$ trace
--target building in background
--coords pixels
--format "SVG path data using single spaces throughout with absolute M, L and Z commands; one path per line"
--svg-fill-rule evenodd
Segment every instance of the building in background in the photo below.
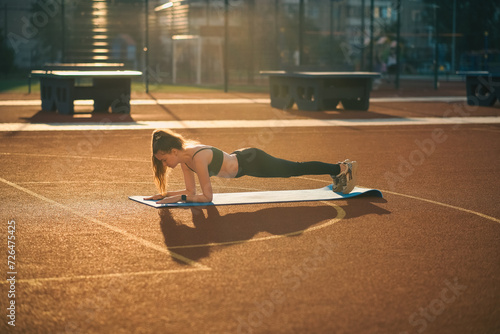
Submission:
M 223 78 L 226 9 L 224 0 L 174 0 L 174 6 L 161 11 L 154 11 L 167 0 L 0 0 L 0 24 L 5 46 L 15 50 L 15 63 L 18 68 L 28 70 L 46 63 L 63 62 L 123 62 L 127 68 L 145 71 L 153 83 L 220 84 Z M 303 0 L 303 21 L 300 16 L 301 0 L 229 0 L 227 9 L 228 25 L 228 65 L 231 82 L 245 84 L 259 81 L 258 71 L 263 69 L 310 70 L 367 70 L 386 71 L 393 61 L 396 43 L 398 0 Z M 485 67 L 484 53 L 490 54 L 488 65 L 492 64 L 496 52 L 493 48 L 500 37 L 495 23 L 487 35 L 472 21 L 465 27 L 464 18 L 472 17 L 469 12 L 490 5 L 481 15 L 491 14 L 488 22 L 499 22 L 500 6 L 493 0 L 485 0 L 480 7 L 471 0 L 439 0 L 440 7 L 435 7 L 433 0 L 401 0 L 400 14 L 401 18 L 401 68 L 405 74 L 424 74 L 432 71 L 436 49 L 438 53 L 440 69 L 451 73 L 462 67 L 461 59 L 468 59 L 468 69 L 481 69 Z M 452 14 L 455 23 L 460 17 L 462 33 L 452 31 Z M 436 15 L 440 15 L 438 22 L 441 26 L 436 48 Z M 482 45 L 474 44 L 473 50 L 470 43 L 479 39 Z M 450 10 L 452 3 L 457 12 Z

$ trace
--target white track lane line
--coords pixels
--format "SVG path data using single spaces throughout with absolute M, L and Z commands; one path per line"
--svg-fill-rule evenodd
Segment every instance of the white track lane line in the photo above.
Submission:
M 392 191 L 379 189 L 377 188 L 379 190 L 383 193 L 388 193 L 394 195 L 408 198 L 421 201 L 426 202 L 445 207 L 460 211 L 487 219 L 500 224 L 500 219 L 495 217 L 490 216 L 476 211 L 457 206 L 424 198 L 414 196 L 395 192 Z M 299 178 L 321 182 L 325 181 L 317 178 L 305 177 L 300 176 Z
M 59 282 L 80 280 L 93 279 L 101 279 L 121 277 L 145 276 L 160 275 L 166 275 L 178 273 L 194 272 L 207 269 L 203 269 L 193 268 L 191 269 L 164 270 L 133 272 L 114 273 L 108 274 L 82 275 L 67 276 L 57 277 L 37 278 L 27 279 L 16 279 L 16 283 L 25 283 L 35 285 L 48 282 Z M 0 281 L 0 285 L 5 284 L 11 284 L 7 281 Z
M 58 207 L 74 215 L 106 228 L 119 234 L 144 246 L 170 256 L 191 266 L 192 267 L 191 272 L 195 268 L 198 270 L 212 270 L 208 267 L 171 251 L 165 247 L 160 246 L 117 227 L 106 223 L 94 218 L 87 216 L 76 210 L 32 191 L 0 177 L 0 182 L 10 186 L 48 203 Z M 178 273 L 178 270 L 174 271 Z
M 108 122 L 92 123 L 0 123 L 0 131 L 9 132 L 38 131 L 100 131 L 123 130 L 148 130 L 160 128 L 179 129 L 198 129 L 239 128 L 276 128 L 299 127 L 350 127 L 373 126 L 393 126 L 416 125 L 456 125 L 479 124 L 500 124 L 500 117 L 490 116 L 483 117 L 447 117 L 397 118 L 359 119 L 334 120 L 308 119 L 283 119 L 261 120 L 226 120 L 198 121 L 194 120 L 182 121 L 147 121 L 124 123 L 112 123 Z
M 270 104 L 270 98 L 228 98 L 226 99 L 146 99 L 132 99 L 130 102 L 131 105 L 157 105 L 202 104 L 204 105 L 209 104 Z M 390 97 L 370 98 L 370 102 L 452 102 L 457 102 L 466 101 L 466 97 L 458 96 L 446 96 L 444 97 Z M 33 100 L 6 100 L 0 101 L 0 106 L 41 106 L 41 100 L 35 99 Z M 83 106 L 92 106 L 94 102 L 93 100 L 76 100 L 73 104 Z

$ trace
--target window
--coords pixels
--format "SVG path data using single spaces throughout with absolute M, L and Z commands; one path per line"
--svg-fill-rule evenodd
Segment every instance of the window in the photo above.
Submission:
M 312 19 L 318 19 L 319 17 L 320 11 L 318 6 L 308 6 L 308 14 L 307 16 Z
M 422 21 L 422 17 L 421 10 L 412 10 L 411 15 L 412 21 L 415 22 L 420 22 Z
M 381 18 L 387 18 L 387 7 L 382 7 L 381 6 L 380 11 Z

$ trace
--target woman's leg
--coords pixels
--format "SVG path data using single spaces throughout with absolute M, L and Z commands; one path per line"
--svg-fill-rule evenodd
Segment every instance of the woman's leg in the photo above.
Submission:
M 257 177 L 282 177 L 286 178 L 294 176 L 311 175 L 328 175 L 337 176 L 341 171 L 340 164 L 331 164 L 317 161 L 301 162 L 294 162 L 274 157 L 259 149 L 254 148 L 250 148 L 237 152 L 238 161 L 240 166 L 240 170 L 237 177 L 245 175 Z
M 333 181 L 332 190 L 335 192 L 341 192 L 346 194 L 352 191 L 356 184 L 357 162 L 348 160 L 338 164 L 330 164 L 316 161 L 304 162 L 294 162 L 274 157 L 261 150 L 253 148 L 250 148 L 235 152 L 239 163 L 239 169 L 236 177 L 240 177 L 244 175 L 258 177 L 286 177 L 308 175 L 330 175 Z

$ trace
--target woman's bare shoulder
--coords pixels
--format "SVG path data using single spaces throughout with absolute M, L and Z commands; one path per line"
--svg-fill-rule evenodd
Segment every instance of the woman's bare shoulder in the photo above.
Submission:
M 185 151 L 189 152 L 193 152 L 193 153 L 200 150 L 201 149 L 209 148 L 212 147 L 207 145 L 201 144 L 196 144 L 194 145 L 189 145 L 185 147 Z
M 225 153 L 227 153 L 226 152 L 219 148 L 214 146 L 201 144 L 196 144 L 198 145 L 191 145 L 186 147 L 185 150 L 188 152 L 196 153 L 196 152 L 201 150 L 210 149 L 214 148 Z

